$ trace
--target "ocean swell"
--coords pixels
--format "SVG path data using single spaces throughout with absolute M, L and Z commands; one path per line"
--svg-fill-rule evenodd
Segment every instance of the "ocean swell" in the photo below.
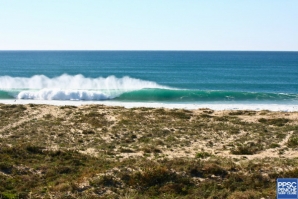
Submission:
M 247 101 L 254 102 L 261 102 L 265 101 L 278 102 L 283 102 L 298 101 L 298 95 L 296 94 L 267 93 L 248 92 L 230 91 L 215 91 L 193 90 L 189 90 L 181 89 L 183 90 L 173 89 L 144 89 L 140 90 L 126 92 L 122 94 L 118 97 L 116 99 L 120 101 L 144 101 L 142 102 L 149 101 L 158 102 L 162 101 L 167 102 L 224 102 L 243 102 Z

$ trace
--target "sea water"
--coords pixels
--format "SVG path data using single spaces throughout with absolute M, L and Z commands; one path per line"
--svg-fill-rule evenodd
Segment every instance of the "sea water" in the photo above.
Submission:
M 75 104 L 98 103 L 111 105 L 168 107 L 185 108 L 198 108 L 207 107 L 215 109 L 247 109 L 298 110 L 298 52 L 278 52 L 194 51 L 0 51 L 0 102 L 11 103 L 38 103 L 61 104 Z

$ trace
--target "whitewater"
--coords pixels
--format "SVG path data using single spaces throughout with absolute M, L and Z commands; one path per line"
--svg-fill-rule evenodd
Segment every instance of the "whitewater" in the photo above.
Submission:
M 11 96 L 17 99 L 51 100 L 84 100 L 93 101 L 113 99 L 128 91 L 140 90 L 146 88 L 167 88 L 166 86 L 161 86 L 154 82 L 140 80 L 128 77 L 118 78 L 114 76 L 110 76 L 106 78 L 101 77 L 95 78 L 87 78 L 82 75 L 71 76 L 71 75 L 64 74 L 54 78 L 49 78 L 43 75 L 36 75 L 30 78 L 20 77 L 12 77 L 8 76 L 0 77 L 0 90 L 11 93 Z

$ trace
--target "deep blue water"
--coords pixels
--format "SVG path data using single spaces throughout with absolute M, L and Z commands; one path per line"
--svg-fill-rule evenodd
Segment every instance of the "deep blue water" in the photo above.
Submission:
M 0 98 L 12 98 L 35 99 L 93 100 L 107 100 L 114 99 L 122 101 L 177 101 L 181 102 L 222 101 L 277 101 L 298 102 L 298 52 L 234 52 L 222 51 L 218 52 L 212 51 L 0 51 Z M 148 86 L 148 81 L 157 84 Z M 19 96 L 19 91 L 27 91 Z M 124 80 L 124 76 L 131 77 Z M 60 76 L 67 73 L 69 76 Z M 90 81 L 96 81 L 92 85 Z M 115 76 L 112 80 L 110 76 Z

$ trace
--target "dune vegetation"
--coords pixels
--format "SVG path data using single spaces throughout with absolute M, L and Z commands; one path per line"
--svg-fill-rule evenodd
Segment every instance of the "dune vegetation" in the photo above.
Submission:
M 229 198 L 233 199 L 276 198 L 276 178 L 298 177 L 298 112 L 280 112 L 239 110 L 215 111 L 208 109 L 191 110 L 154 108 L 136 108 L 110 107 L 101 105 L 65 106 L 37 105 L 33 104 L 23 105 L 12 105 L 0 104 L 0 198 L 126 198 L 139 199 L 154 198 Z

